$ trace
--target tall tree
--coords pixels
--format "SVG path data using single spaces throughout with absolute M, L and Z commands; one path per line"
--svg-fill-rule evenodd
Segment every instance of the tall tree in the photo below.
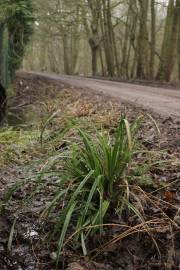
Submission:
M 177 56 L 178 62 L 178 79 L 180 82 L 180 0 L 176 0 L 177 11 L 178 21 L 178 39 L 177 46 L 177 50 L 178 58 Z
M 161 52 L 161 60 L 159 66 L 157 77 L 158 80 L 162 80 L 169 81 L 171 78 L 171 74 L 172 74 L 175 62 L 175 58 L 177 45 L 178 35 L 178 14 L 179 10 L 178 5 L 178 1 L 173 0 L 169 0 L 165 28 L 164 35 Z
M 150 77 L 151 79 L 154 78 L 154 74 L 155 60 L 156 44 L 156 13 L 155 4 L 155 0 L 151 0 L 151 41 L 150 48 L 151 46 L 150 51 L 151 49 L 150 56 Z
M 89 34 L 89 44 L 91 49 L 92 59 L 92 75 L 96 76 L 98 72 L 98 56 L 100 47 L 99 34 L 99 25 L 101 6 L 100 1 L 96 0 L 88 0 L 88 4 L 91 14 L 91 24 Z M 87 27 L 87 23 L 86 21 L 86 25 Z
M 148 12 L 149 4 L 149 0 L 138 0 L 139 4 L 139 26 L 138 45 L 137 50 L 138 50 L 137 69 L 137 78 L 143 79 L 147 79 L 148 75 L 149 58 L 148 43 L 148 37 L 147 24 Z
M 102 28 L 101 29 L 103 37 L 104 49 L 105 53 L 106 63 L 108 74 L 109 76 L 113 77 L 115 73 L 115 58 L 113 44 L 113 34 L 114 36 L 111 18 L 111 10 L 110 1 L 108 0 L 102 0 L 102 21 L 103 23 L 101 24 Z

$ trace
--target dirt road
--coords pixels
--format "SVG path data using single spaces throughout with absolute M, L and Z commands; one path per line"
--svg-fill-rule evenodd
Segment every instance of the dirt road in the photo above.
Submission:
M 180 119 L 180 89 L 176 90 L 153 87 L 132 84 L 116 82 L 112 81 L 100 80 L 82 77 L 50 74 L 45 73 L 31 72 L 32 75 L 36 75 L 62 82 L 67 83 L 72 86 L 77 87 L 84 88 L 85 91 L 90 91 L 91 89 L 105 94 L 106 95 L 120 99 L 120 100 L 130 102 L 149 110 L 153 111 L 163 116 L 174 116 Z

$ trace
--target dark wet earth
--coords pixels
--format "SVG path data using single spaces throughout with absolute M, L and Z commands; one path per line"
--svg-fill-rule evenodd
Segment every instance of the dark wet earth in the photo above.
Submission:
M 167 149 L 169 156 L 175 154 L 177 163 L 167 168 L 160 167 L 151 169 L 151 173 L 155 181 L 162 181 L 166 184 L 169 182 L 174 182 L 166 192 L 161 192 L 157 193 L 157 204 L 161 199 L 166 200 L 167 204 L 163 205 L 163 209 L 167 216 L 176 222 L 173 225 L 168 221 L 157 226 L 152 225 L 153 235 L 158 242 L 162 258 L 159 257 L 150 237 L 146 234 L 142 233 L 138 233 L 130 236 L 116 243 L 97 257 L 84 258 L 80 255 L 81 251 L 78 246 L 75 250 L 71 245 L 64 250 L 64 255 L 60 264 L 57 269 L 76 270 L 180 270 L 180 211 L 176 210 L 180 207 L 180 164 L 178 161 L 180 157 L 180 122 L 171 118 L 166 118 L 160 122 L 163 127 L 161 146 L 162 150 Z M 23 187 L 18 188 L 12 197 L 11 201 L 1 214 L 0 219 L 0 270 L 55 270 L 56 244 L 54 238 L 50 244 L 47 243 L 47 233 L 51 229 L 52 223 L 39 218 L 46 203 L 51 200 L 51 183 L 57 181 L 57 176 L 50 176 L 46 178 L 46 185 L 44 191 L 39 194 L 35 199 L 28 203 L 27 199 L 32 187 L 31 183 L 26 180 L 38 172 L 38 166 L 33 171 L 25 164 L 9 166 L 7 169 L 0 172 L 0 201 L 4 196 L 5 187 L 14 185 L 17 181 L 25 181 Z M 27 107 L 24 116 L 22 108 L 14 108 L 9 116 L 9 123 L 13 126 L 20 126 L 26 129 L 30 127 L 29 122 L 27 125 Z M 112 215 L 108 222 L 127 224 L 133 226 L 137 224 L 136 218 L 127 212 L 120 220 Z M 158 208 L 147 204 L 144 210 L 147 217 L 151 218 L 153 217 L 162 219 Z M 147 149 L 153 149 L 157 147 L 156 142 L 156 138 L 151 133 L 144 143 Z M 103 240 L 109 240 L 124 231 L 112 229 L 106 232 Z M 97 238 L 92 238 L 89 245 L 92 249 L 97 246 L 101 249 L 103 242 Z M 17 83 L 19 91 L 27 87 L 31 87 L 32 78 L 25 83 L 25 87 Z M 33 101 L 34 95 L 28 102 L 30 105 Z M 146 131 L 150 130 L 148 124 L 145 127 Z M 164 154 L 164 160 L 168 156 Z M 143 162 L 139 156 L 139 162 Z M 175 204 L 176 208 L 170 207 Z M 35 78 L 33 83 L 37 84 Z M 130 109 L 132 115 L 134 110 Z M 41 85 L 40 80 L 37 85 Z M 16 117 L 13 116 L 16 111 Z

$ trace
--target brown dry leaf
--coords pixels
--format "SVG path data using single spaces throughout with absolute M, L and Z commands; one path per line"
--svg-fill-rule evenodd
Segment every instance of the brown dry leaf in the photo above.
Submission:
M 83 266 L 79 263 L 75 262 L 69 264 L 67 269 L 65 270 L 89 270 Z
M 65 270 L 112 270 L 112 267 L 110 265 L 106 264 L 101 264 L 93 262 L 90 262 L 83 261 L 79 262 L 74 262 L 69 264 L 67 269 Z
M 171 191 L 167 191 L 169 190 L 165 191 L 164 196 L 165 200 L 168 202 L 172 202 L 175 196 L 175 193 Z
M 89 115 L 89 110 L 85 108 L 81 107 L 76 113 L 75 116 L 80 117 L 84 117 Z

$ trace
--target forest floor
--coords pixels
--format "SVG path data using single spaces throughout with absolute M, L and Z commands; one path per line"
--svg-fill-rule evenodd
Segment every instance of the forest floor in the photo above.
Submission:
M 74 128 L 70 128 L 67 132 L 63 132 L 71 120 L 76 121 L 79 126 L 92 133 L 92 125 L 112 133 L 117 126 L 121 115 L 125 115 L 130 123 L 140 115 L 145 116 L 138 137 L 140 151 L 135 156 L 131 165 L 131 170 L 128 177 L 130 190 L 132 186 L 134 196 L 131 200 L 142 215 L 142 220 L 130 209 L 125 209 L 122 215 L 117 215 L 115 209 L 110 213 L 105 223 L 113 224 L 104 230 L 103 237 L 96 236 L 91 238 L 88 244 L 88 255 L 84 257 L 80 247 L 73 240 L 65 246 L 57 269 L 76 270 L 145 270 L 149 269 L 170 270 L 180 270 L 180 264 L 180 118 L 176 117 L 163 116 L 156 113 L 152 113 L 142 108 L 103 94 L 91 91 L 84 91 L 83 87 L 72 87 L 60 81 L 54 81 L 31 75 L 18 75 L 12 89 L 8 103 L 9 109 L 8 117 L 9 125 L 1 128 L 0 133 L 0 212 L 0 269 L 15 270 L 51 270 L 55 269 L 56 250 L 57 242 L 54 238 L 47 242 L 48 235 L 56 221 L 55 217 L 49 220 L 42 214 L 45 206 L 50 202 L 57 186 L 62 164 L 57 157 L 69 144 L 76 136 Z M 72 224 L 68 235 L 74 232 Z M 113 239 L 112 244 L 102 248 Z M 147 225 L 144 230 L 142 223 Z M 54 164 L 54 158 L 58 161 Z M 64 201 L 59 207 L 63 207 Z

